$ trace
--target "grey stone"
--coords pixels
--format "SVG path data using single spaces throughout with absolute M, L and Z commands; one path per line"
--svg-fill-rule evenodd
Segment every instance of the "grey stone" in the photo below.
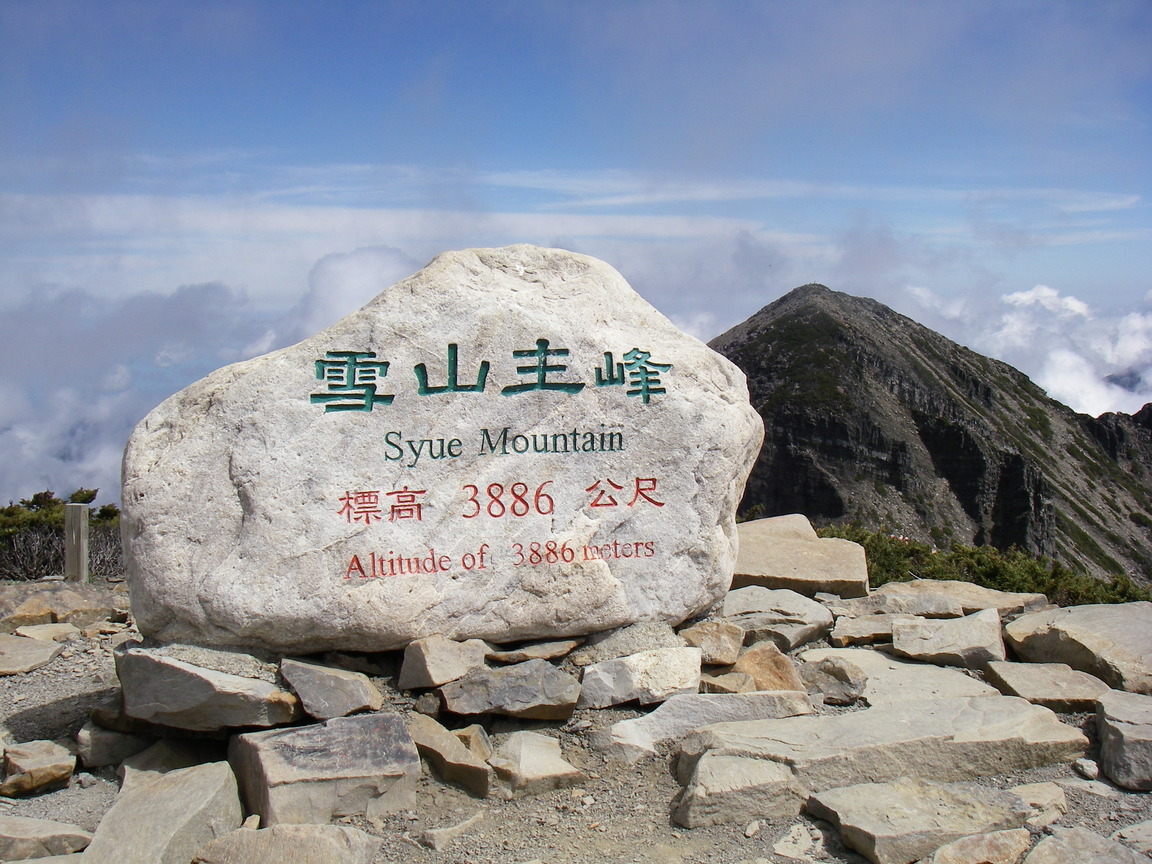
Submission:
M 924 864 L 999 864 L 1017 864 L 1032 846 L 1032 836 L 1026 827 L 973 835 L 955 840 L 942 846 L 926 859 Z
M 584 643 L 584 639 L 568 639 L 529 643 L 514 649 L 491 648 L 486 654 L 486 659 L 501 663 L 519 663 L 534 659 L 550 660 L 565 656 Z
M 774 691 L 733 694 L 705 694 L 675 695 L 644 716 L 618 722 L 594 736 L 595 746 L 610 755 L 631 762 L 656 753 L 657 745 L 680 738 L 692 730 L 717 722 L 785 717 L 813 713 L 811 703 L 806 693 L 793 691 Z
M 27 625 L 14 629 L 13 635 L 45 641 L 64 642 L 68 641 L 71 637 L 80 635 L 80 629 L 71 623 L 51 623 L 49 624 Z
M 989 663 L 984 671 L 986 680 L 998 688 L 1003 694 L 1018 696 L 1056 711 L 1069 712 L 1089 711 L 1094 709 L 1098 697 L 1109 691 L 1108 685 L 1094 676 L 1075 670 L 1063 663 L 1016 663 L 1004 661 L 997 661 Z
M 453 734 L 459 739 L 472 754 L 485 761 L 492 755 L 493 749 L 490 739 L 484 727 L 478 724 L 473 724 L 453 731 Z
M 354 827 L 339 825 L 298 825 L 286 824 L 256 830 L 240 829 L 224 835 L 202 847 L 192 860 L 192 864 L 371 864 L 381 840 Z
M 91 842 L 92 834 L 74 825 L 54 821 L 16 816 L 0 815 L 0 860 L 8 862 L 30 859 L 41 859 L 48 856 L 68 855 L 83 849 Z
M 1083 755 L 1089 743 L 1082 733 L 1060 722 L 1053 712 L 1014 697 L 988 697 L 925 699 L 879 706 L 848 714 L 815 716 L 714 724 L 689 733 L 680 744 L 676 773 L 682 785 L 689 785 L 697 762 L 706 754 L 775 762 L 790 767 L 797 795 L 806 796 L 816 791 L 868 781 L 888 782 L 910 774 L 946 781 L 966 780 L 1072 760 Z
M 868 594 L 868 576 L 863 546 L 840 538 L 796 539 L 779 536 L 770 526 L 766 528 L 759 523 L 769 520 L 756 520 L 738 524 L 740 543 L 732 584 L 735 589 L 754 584 L 773 589 L 787 588 L 810 597 L 819 592 L 828 592 L 844 597 L 864 596 Z
M 755 584 L 728 592 L 722 608 L 724 618 L 746 630 L 746 642 L 756 642 L 770 639 L 784 652 L 825 636 L 832 629 L 833 615 L 820 603 L 789 589 L 768 589 Z
M 569 658 L 574 665 L 582 666 L 626 656 L 648 650 L 684 647 L 687 642 L 675 632 L 670 624 L 660 621 L 647 621 L 590 636 L 584 645 L 572 653 Z
M 689 829 L 719 824 L 744 823 L 753 818 L 784 818 L 799 814 L 804 799 L 798 792 L 790 768 L 781 763 L 708 753 L 700 759 L 687 786 L 680 795 L 673 814 L 675 822 Z
M 831 658 L 847 661 L 863 671 L 867 678 L 862 697 L 869 704 L 873 706 L 929 698 L 983 696 L 1000 695 L 996 688 L 957 670 L 895 658 L 874 650 L 855 648 L 812 649 L 801 654 L 800 659 L 805 662 L 818 662 Z
M 993 789 L 979 788 L 904 777 L 888 783 L 867 783 L 831 789 L 813 794 L 804 805 L 808 814 L 838 826 L 845 845 L 860 852 L 876 864 L 910 864 L 932 853 L 941 846 L 967 836 L 1022 827 L 1030 814 L 1025 804 L 1016 796 Z
M 653 649 L 587 666 L 584 670 L 579 704 L 586 707 L 601 708 L 633 701 L 648 704 L 663 701 L 673 695 L 698 692 L 702 649 L 689 647 Z
M 1111 839 L 1123 842 L 1146 855 L 1152 854 L 1152 820 L 1134 824 L 1118 830 L 1112 835 Z
M 801 514 L 787 514 L 778 516 L 768 517 L 754 521 L 757 535 L 766 538 L 774 537 L 786 539 L 816 541 L 819 537 L 807 516 Z
M 763 435 L 763 423 L 748 401 L 745 377 L 735 365 L 679 329 L 631 289 L 617 271 L 596 259 L 563 250 L 523 246 L 448 252 L 324 331 L 289 347 L 218 370 L 167 399 L 135 427 L 124 456 L 122 525 L 133 608 L 141 632 L 160 641 L 264 647 L 283 654 L 394 650 L 430 633 L 504 641 L 567 638 L 653 619 L 677 624 L 711 607 L 727 590 L 736 554 L 735 511 Z
M 427 830 L 421 835 L 420 840 L 421 845 L 440 851 L 446 848 L 452 841 L 465 834 L 483 819 L 484 811 L 479 811 L 464 821 L 448 827 Z
M 792 659 L 780 651 L 773 642 L 767 641 L 753 645 L 745 650 L 732 668 L 731 672 L 748 674 L 754 679 L 757 690 L 780 690 L 805 691 L 805 685 Z
M 996 609 L 1003 618 L 1010 618 L 1023 613 L 1036 611 L 1046 608 L 1050 603 L 1044 594 L 1030 593 L 1006 592 L 983 587 L 970 582 L 955 580 L 916 579 L 908 582 L 890 582 L 875 590 L 882 597 L 904 599 L 945 597 L 960 604 L 962 611 L 966 615 L 989 609 Z
M 446 710 L 463 715 L 494 713 L 528 719 L 551 720 L 566 720 L 571 716 L 580 697 L 581 685 L 575 678 L 559 670 L 545 660 L 534 660 L 498 669 L 476 669 L 459 679 L 443 686 L 441 692 Z
M 384 698 L 376 686 L 362 673 L 331 667 L 308 661 L 286 658 L 280 664 L 281 675 L 300 699 L 306 714 L 320 721 L 348 715 L 361 711 L 377 711 L 383 706 Z
M 63 651 L 63 646 L 54 642 L 14 635 L 0 634 L 0 675 L 14 675 L 29 672 L 48 664 Z
M 120 778 L 122 791 L 147 783 L 160 776 L 174 771 L 206 763 L 221 762 L 226 758 L 227 745 L 224 741 L 206 740 L 162 739 L 145 749 L 123 760 L 117 772 Z
M 893 638 L 893 628 L 896 621 L 907 620 L 921 620 L 905 614 L 873 614 L 856 617 L 843 617 L 837 618 L 829 638 L 830 643 L 835 647 L 849 647 L 857 645 L 871 645 L 881 643 L 891 643 Z
M 1074 606 L 1025 615 L 1008 624 L 1004 632 L 1006 641 L 1022 659 L 1032 662 L 1060 662 L 1099 678 L 1113 688 L 1152 695 L 1152 602 L 1142 601 L 1133 603 Z
M 934 620 L 907 618 L 893 622 L 893 650 L 900 655 L 938 665 L 948 665 L 981 670 L 988 662 L 1005 659 L 1005 650 L 1001 633 L 1000 617 L 997 609 L 987 609 L 958 619 L 940 619 Z
M 1008 790 L 1022 799 L 1030 809 L 1032 814 L 1026 822 L 1027 826 L 1034 829 L 1041 829 L 1055 822 L 1068 811 L 1067 798 L 1063 789 L 1058 784 L 1050 782 L 1039 782 L 1012 787 Z
M 492 770 L 485 760 L 473 752 L 455 735 L 433 719 L 419 714 L 413 714 L 408 718 L 407 728 L 418 750 L 444 781 L 460 785 L 476 797 L 485 798 L 489 795 L 492 782 Z
M 1101 757 L 1100 762 L 1105 774 L 1117 785 L 1129 789 L 1143 791 L 1152 790 L 1152 696 L 1112 690 L 1100 696 L 1097 708 L 1097 728 L 1100 738 Z
M 16 797 L 48 791 L 65 785 L 71 777 L 75 768 L 76 756 L 71 750 L 52 741 L 40 740 L 14 745 L 4 747 L 4 779 L 0 786 L 0 796 Z
M 411 642 L 405 649 L 398 685 L 402 689 L 437 687 L 458 679 L 474 669 L 484 667 L 486 655 L 491 647 L 481 640 L 475 639 L 459 642 L 436 633 Z
M 752 676 L 746 673 L 729 673 L 710 675 L 703 672 L 700 676 L 700 693 L 724 694 L 747 693 L 757 690 L 756 681 Z
M 837 618 L 865 618 L 877 615 L 911 615 L 924 618 L 956 618 L 965 614 L 964 606 L 959 599 L 941 593 L 913 592 L 901 594 L 886 593 L 882 590 L 888 586 L 882 586 L 866 597 L 842 598 L 832 595 L 824 595 L 817 598 Z
M 372 819 L 414 805 L 414 783 L 420 772 L 419 756 L 402 718 L 393 714 L 371 714 L 337 718 L 315 725 L 234 735 L 229 745 L 229 760 L 235 770 L 247 809 L 259 815 L 263 826 L 323 822 L 339 816 L 362 815 Z
M 836 705 L 850 705 L 861 699 L 867 685 L 868 677 L 859 666 L 846 659 L 835 657 L 829 657 L 816 662 L 806 662 L 799 665 L 798 670 L 809 694 L 819 695 L 823 704 Z
M 268 727 L 291 722 L 300 716 L 299 701 L 293 694 L 265 681 L 208 669 L 144 648 L 130 648 L 116 653 L 116 669 L 122 685 L 124 710 L 129 716 L 182 729 L 206 731 L 232 727 Z
M 176 770 L 120 793 L 98 825 L 91 842 L 83 854 L 83 864 L 187 864 L 201 846 L 240 827 L 243 816 L 237 793 L 236 779 L 226 762 L 217 762 Z
M 77 756 L 84 767 L 88 769 L 119 764 L 129 757 L 139 753 L 156 742 L 152 736 L 128 734 L 105 729 L 89 721 L 77 732 Z
M 1052 835 L 1040 841 L 1025 858 L 1023 864 L 1106 864 L 1147 864 L 1147 857 L 1117 842 L 1080 828 L 1052 828 Z
M 706 665 L 732 665 L 738 658 L 746 636 L 744 628 L 735 623 L 722 619 L 713 619 L 700 622 L 679 631 L 680 637 L 691 647 L 699 648 L 701 652 L 701 662 Z
M 489 762 L 502 780 L 508 783 L 513 795 L 532 795 L 579 784 L 585 779 L 585 774 L 563 759 L 559 741 L 551 737 L 528 731 L 518 731 L 510 734 L 505 742 L 499 746 Z

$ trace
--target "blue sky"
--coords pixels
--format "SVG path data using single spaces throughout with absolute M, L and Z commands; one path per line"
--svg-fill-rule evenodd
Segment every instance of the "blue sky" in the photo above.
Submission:
M 1008 2 L 458 2 L 72 2 L 0 0 L 0 501 L 86 486 L 117 496 L 119 456 L 130 428 L 158 401 L 218 366 L 297 340 L 338 319 L 445 249 L 527 242 L 565 247 L 605 259 L 671 319 L 703 339 L 712 337 L 798 285 L 813 281 L 883 302 L 966 345 L 1013 363 L 1078 411 L 1135 410 L 1152 398 L 1152 10 L 1148 0 Z M 1129 390 L 1108 383 L 1107 376 L 1128 372 Z

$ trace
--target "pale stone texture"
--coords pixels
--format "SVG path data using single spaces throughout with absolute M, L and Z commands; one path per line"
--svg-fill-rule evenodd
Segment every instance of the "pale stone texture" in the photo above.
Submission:
M 610 755 L 631 762 L 656 753 L 657 745 L 679 738 L 693 730 L 716 722 L 786 717 L 812 713 L 812 705 L 806 693 L 794 691 L 774 691 L 731 694 L 697 694 L 672 696 L 648 715 L 618 722 L 594 737 L 595 746 Z
M 1063 663 L 1015 663 L 1003 661 L 990 662 L 984 671 L 986 680 L 1006 695 L 1018 696 L 1056 711 L 1073 712 L 1093 710 L 1099 697 L 1110 690 L 1107 684 L 1094 676 L 1075 670 Z
M 227 763 L 217 762 L 174 771 L 120 793 L 97 827 L 91 843 L 83 853 L 83 864 L 187 864 L 198 850 L 207 843 L 239 827 L 243 818 L 235 778 Z
M 330 825 L 279 825 L 259 830 L 241 829 L 222 836 L 201 848 L 193 859 L 191 864 L 294 864 L 370 864 L 380 845 L 380 840 L 354 827 Z
M 777 538 L 814 541 L 818 539 L 818 535 L 807 517 L 802 514 L 788 514 L 755 520 L 749 524 L 754 524 L 756 535 L 765 538 L 773 537 Z
M 407 728 L 418 750 L 444 781 L 458 784 L 476 796 L 483 798 L 488 797 L 492 780 L 492 771 L 483 758 L 476 755 L 455 735 L 432 718 L 414 713 L 408 717 Z
M 850 617 L 846 616 L 838 618 L 828 640 L 835 647 L 849 647 L 857 645 L 867 645 L 892 642 L 895 621 L 910 620 L 922 620 L 903 614 L 892 614 L 884 613 Z
M 1111 839 L 1122 841 L 1143 853 L 1147 855 L 1152 855 L 1152 820 L 1125 827 L 1115 832 Z
M 700 677 L 700 693 L 724 694 L 745 693 L 752 692 L 757 689 L 755 679 L 746 673 L 729 673 L 714 675 L 702 673 Z
M 496 713 L 527 719 L 550 720 L 566 720 L 571 716 L 581 695 L 581 685 L 574 677 L 560 670 L 543 660 L 532 660 L 527 662 L 497 669 L 475 669 L 468 674 L 442 687 L 440 691 L 446 710 L 461 715 Z
M 1025 615 L 1005 626 L 1005 639 L 1022 659 L 1033 662 L 1060 662 L 1098 677 L 1113 688 L 1152 695 L 1152 602 L 1143 601 L 1130 603 L 1075 606 Z
M 1018 796 L 1029 806 L 1032 814 L 1026 822 L 1027 826 L 1036 829 L 1041 829 L 1051 824 L 1068 812 L 1068 802 L 1064 791 L 1058 784 L 1050 782 L 1040 782 L 1012 787 L 1009 791 Z
M 53 821 L 0 814 L 0 860 L 7 862 L 30 859 L 40 859 L 48 856 L 69 855 L 86 847 L 92 839 L 92 834 L 74 825 Z
M 959 671 L 892 657 L 877 651 L 853 648 L 833 648 L 829 649 L 811 649 L 800 654 L 801 661 L 818 663 L 826 659 L 837 659 L 851 663 L 862 671 L 867 679 L 862 696 L 872 706 L 929 698 L 1000 695 L 996 688 Z
M 290 722 L 299 717 L 299 701 L 293 694 L 265 681 L 205 668 L 171 657 L 152 649 L 130 648 L 116 653 L 116 669 L 122 686 L 124 712 L 130 716 L 150 722 L 195 731 L 211 731 L 227 727 L 272 726 Z
M 626 627 L 590 636 L 585 644 L 570 655 L 569 659 L 574 665 L 582 666 L 626 656 L 648 650 L 663 648 L 677 648 L 686 646 L 685 640 L 667 623 L 659 621 L 637 623 Z
M 808 814 L 837 825 L 847 846 L 860 852 L 876 864 L 910 864 L 932 853 L 942 845 L 970 835 L 1017 828 L 1023 825 L 1029 813 L 1025 804 L 1016 796 L 996 790 L 907 778 L 901 778 L 891 783 L 867 783 L 818 792 L 808 799 L 805 808 Z
M 1014 697 L 987 697 L 930 699 L 881 706 L 847 714 L 712 724 L 690 733 L 680 745 L 676 771 L 681 784 L 689 785 L 698 760 L 708 754 L 775 762 L 789 767 L 797 795 L 868 781 L 890 781 L 906 775 L 929 776 L 942 781 L 965 780 L 1071 760 L 1083 755 L 1088 743 L 1081 732 L 1061 723 L 1053 712 Z
M 1152 696 L 1111 690 L 1100 697 L 1097 708 L 1097 728 L 1099 733 L 1101 752 L 1100 765 L 1106 775 L 1120 787 L 1143 791 L 1152 790 Z
M 698 692 L 700 679 L 701 649 L 689 647 L 655 649 L 601 662 L 585 667 L 579 704 L 584 707 L 601 708 L 636 700 L 644 705 L 663 701 L 673 695 Z
M 75 768 L 76 757 L 69 749 L 52 741 L 39 740 L 5 747 L 3 763 L 5 777 L 0 786 L 0 796 L 14 797 L 47 791 L 62 786 L 68 782 Z
M 484 818 L 484 811 L 478 811 L 467 819 L 454 825 L 441 828 L 425 830 L 420 837 L 420 844 L 438 851 L 445 849 L 457 838 L 464 835 Z
M 781 536 L 770 528 L 766 530 L 760 523 L 772 520 L 756 520 L 739 524 L 740 545 L 732 582 L 734 588 L 755 585 L 775 589 L 790 589 L 807 596 L 820 592 L 828 592 L 844 597 L 864 596 L 868 594 L 868 579 L 864 548 L 858 544 L 838 538 L 796 539 Z
M 893 622 L 893 649 L 897 654 L 938 665 L 949 665 L 981 670 L 988 662 L 1005 659 L 1005 650 L 1001 633 L 1000 617 L 997 609 L 987 609 L 961 618 L 934 620 L 907 618 Z
M 964 607 L 960 600 L 945 594 L 918 592 L 907 592 L 902 594 L 884 593 L 885 584 L 866 597 L 842 598 L 832 595 L 817 595 L 816 599 L 823 603 L 837 619 L 844 617 L 852 618 L 879 615 L 912 615 L 925 618 L 949 618 L 960 617 L 965 614 Z
M 152 736 L 128 734 L 105 729 L 89 721 L 77 732 L 77 755 L 84 767 L 88 769 L 112 765 L 118 765 L 126 759 L 144 750 L 153 744 L 155 740 Z
M 71 623 L 52 623 L 46 624 L 30 625 L 19 627 L 13 631 L 13 635 L 46 641 L 65 642 L 73 636 L 78 636 L 81 630 Z
M 925 860 L 925 864 L 996 864 L 1017 864 L 1032 846 L 1031 833 L 1024 827 L 964 837 L 942 846 L 931 856 Z
M 527 245 L 446 253 L 335 325 L 296 345 L 219 370 L 166 400 L 135 427 L 124 457 L 122 526 L 134 612 L 142 632 L 164 640 L 263 646 L 285 653 L 309 654 L 328 649 L 375 651 L 397 648 L 430 633 L 506 641 L 583 635 L 646 619 L 679 623 L 715 604 L 728 589 L 736 554 L 735 509 L 763 436 L 762 422 L 748 402 L 745 378 L 736 366 L 680 330 L 633 291 L 614 269 L 588 256 Z M 372 490 L 378 494 L 378 514 L 343 511 L 341 499 Z M 416 496 L 411 506 L 387 495 L 406 490 Z M 344 358 L 331 352 L 370 352 Z
M 804 662 L 798 666 L 798 671 L 810 694 L 818 694 L 824 704 L 837 705 L 851 705 L 862 697 L 869 678 L 859 666 L 846 659 L 835 657 L 829 657 L 816 662 Z
M 1024 860 L 1024 864 L 1116 864 L 1147 864 L 1148 858 L 1116 841 L 1105 838 L 1085 829 L 1077 828 L 1052 828 L 1052 835 L 1040 841 Z
M 738 659 L 745 637 L 745 629 L 736 624 L 722 619 L 714 619 L 700 622 L 680 631 L 679 635 L 692 647 L 701 649 L 701 663 L 708 665 L 731 665 Z
M 1049 605 L 1048 598 L 1044 594 L 1008 592 L 987 588 L 968 581 L 952 580 L 917 579 L 907 582 L 890 582 L 875 590 L 887 602 L 899 599 L 910 601 L 920 598 L 933 598 L 930 602 L 937 602 L 934 598 L 946 598 L 959 604 L 964 615 L 994 608 L 1005 618 L 1043 609 Z M 906 610 L 888 609 L 887 611 L 912 611 Z
M 63 646 L 54 642 L 0 633 L 0 675 L 9 675 L 22 674 L 40 668 L 53 660 L 63 650 Z
M 323 822 L 339 816 L 362 815 L 372 819 L 415 804 L 415 781 L 420 773 L 420 759 L 402 718 L 392 714 L 371 714 L 338 718 L 316 725 L 243 734 L 232 737 L 228 751 L 247 809 L 259 815 L 263 826 Z
M 754 585 L 731 591 L 725 598 L 722 608 L 723 617 L 746 630 L 746 642 L 771 640 L 783 651 L 788 651 L 808 642 L 822 637 L 832 629 L 833 615 L 821 604 L 792 590 L 784 589 L 769 589 Z
M 519 731 L 511 734 L 488 761 L 501 779 L 507 782 L 515 795 L 533 795 L 559 788 L 576 785 L 585 779 L 583 772 L 564 760 L 558 739 L 528 731 Z
M 583 639 L 570 639 L 540 642 L 527 644 L 514 649 L 505 648 L 489 649 L 485 655 L 487 659 L 500 663 L 519 663 L 534 659 L 550 660 L 565 656 L 578 647 L 583 643 Z
M 205 763 L 224 761 L 227 754 L 227 742 L 217 740 L 192 740 L 171 738 L 160 740 L 146 749 L 124 760 L 116 772 L 120 778 L 122 791 L 148 782 L 167 773 Z
M 485 659 L 490 647 L 482 640 L 474 639 L 461 642 L 449 639 L 439 634 L 433 634 L 414 641 L 405 648 L 398 685 L 402 689 L 438 687 L 461 677 L 473 669 L 485 667 Z
M 281 674 L 300 699 L 305 712 L 314 719 L 325 720 L 362 711 L 375 711 L 382 707 L 384 698 L 380 691 L 364 674 L 307 661 L 285 658 L 280 665 Z
M 792 817 L 799 813 L 804 799 L 798 791 L 789 767 L 781 763 L 708 753 L 700 759 L 687 786 L 681 795 L 673 815 L 677 824 L 690 828 L 732 823 L 745 823 L 751 819 Z
M 772 641 L 766 641 L 752 646 L 744 651 L 732 668 L 731 672 L 748 674 L 752 677 L 758 690 L 781 690 L 804 691 L 806 687 L 792 659 L 780 651 Z
M 56 623 L 70 623 L 80 628 L 109 619 L 124 621 L 129 608 L 128 595 L 122 592 L 108 590 L 99 586 L 60 582 L 30 586 L 23 584 L 0 585 L 0 633 L 10 633 L 20 626 Z

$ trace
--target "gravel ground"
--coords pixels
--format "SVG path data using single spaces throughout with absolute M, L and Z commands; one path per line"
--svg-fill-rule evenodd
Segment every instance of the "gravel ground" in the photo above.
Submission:
M 579 710 L 568 723 L 524 723 L 497 718 L 489 725 L 495 745 L 511 730 L 527 728 L 560 737 L 565 757 L 588 775 L 580 787 L 524 798 L 479 800 L 426 774 L 419 783 L 417 807 L 374 825 L 359 819 L 344 820 L 382 839 L 376 862 L 436 862 L 440 864 L 561 864 L 675 862 L 724 864 L 795 861 L 775 854 L 772 846 L 791 832 L 828 840 L 826 853 L 814 852 L 813 859 L 837 863 L 864 861 L 841 847 L 825 826 L 802 818 L 689 830 L 676 827 L 670 820 L 670 804 L 679 789 L 670 772 L 671 750 L 632 766 L 604 759 L 589 743 L 593 732 L 640 712 L 626 709 Z M 12 741 L 72 738 L 96 703 L 115 694 L 116 681 L 111 653 L 117 644 L 139 636 L 131 629 L 117 634 L 71 640 L 65 651 L 48 665 L 25 675 L 0 677 L 0 719 Z M 1123 827 L 1152 819 L 1152 794 L 1126 792 L 1106 784 L 1083 781 L 1065 764 L 981 781 L 981 785 L 1000 788 L 1045 780 L 1068 782 L 1069 813 L 1057 824 L 1084 827 L 1106 836 Z M 0 813 L 58 820 L 93 829 L 116 795 L 117 781 L 111 768 L 77 775 L 66 789 L 22 800 L 0 799 Z M 483 817 L 439 851 L 420 844 L 425 830 L 456 826 L 478 813 Z M 390 698 L 385 710 L 411 710 L 413 698 L 392 688 L 392 678 L 373 679 Z M 1086 731 L 1095 743 L 1093 715 L 1067 714 L 1061 719 Z

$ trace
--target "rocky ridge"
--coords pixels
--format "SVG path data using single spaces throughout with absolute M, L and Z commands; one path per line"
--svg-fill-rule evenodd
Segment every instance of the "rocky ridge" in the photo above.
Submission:
M 925 542 L 1020 547 L 1104 578 L 1122 573 L 1147 586 L 1152 578 L 1152 405 L 1135 415 L 1108 414 L 1092 419 L 1054 401 L 1017 369 L 958 345 L 874 300 L 854 297 L 814 284 L 798 288 L 708 343 L 747 373 L 751 401 L 765 421 L 765 442 L 746 488 L 741 510 L 752 517 L 802 512 L 818 523 L 858 521 L 869 527 L 886 527 Z
M 736 567 L 746 581 L 707 617 L 674 628 L 655 621 L 575 640 L 506 645 L 428 637 L 399 652 L 284 658 L 142 641 L 113 591 L 101 620 L 78 626 L 52 622 L 68 616 L 66 588 L 12 586 L 40 593 L 45 621 L 0 621 L 12 640 L 52 642 L 53 650 L 30 663 L 26 653 L 0 646 L 0 685 L 5 761 L 0 806 L 0 860 L 195 862 L 537 862 L 928 862 L 1146 861 L 1152 842 L 1152 644 L 1152 603 L 1052 609 L 1043 597 L 926 580 L 869 591 L 856 561 L 846 557 L 832 580 L 843 593 L 828 593 L 792 565 L 837 542 L 817 539 L 804 521 L 791 517 L 742 525 L 741 533 L 759 537 Z M 773 560 L 773 535 L 813 545 L 809 556 L 784 543 Z

